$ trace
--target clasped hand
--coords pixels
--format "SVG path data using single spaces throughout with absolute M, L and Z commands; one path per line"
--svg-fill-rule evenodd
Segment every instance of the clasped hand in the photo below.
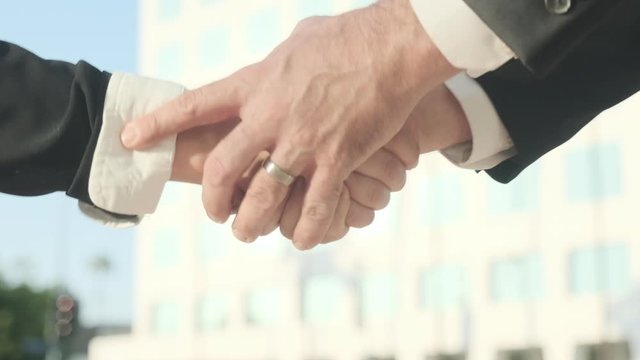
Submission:
M 225 222 L 233 211 L 237 210 L 233 228 L 235 236 L 246 243 L 271 232 L 279 225 L 283 234 L 292 240 L 297 248 L 302 250 L 343 237 L 350 227 L 366 227 L 373 219 L 373 211 L 387 205 L 390 192 L 400 190 L 404 184 L 407 170 L 416 165 L 420 151 L 418 133 L 407 126 L 407 119 L 427 92 L 455 72 L 431 43 L 406 0 L 388 0 L 364 9 L 334 17 L 310 18 L 300 23 L 290 37 L 261 62 L 247 67 L 225 79 L 188 92 L 154 112 L 130 123 L 123 133 L 123 144 L 132 149 L 143 148 L 168 135 L 207 125 L 226 126 L 227 135 L 206 142 L 206 131 L 200 129 L 180 135 L 190 143 L 202 142 L 209 151 L 191 159 L 202 171 L 203 203 L 209 217 L 219 223 Z M 283 170 L 298 178 L 290 188 L 275 180 L 257 165 L 265 153 Z M 176 163 L 183 162 L 179 143 Z

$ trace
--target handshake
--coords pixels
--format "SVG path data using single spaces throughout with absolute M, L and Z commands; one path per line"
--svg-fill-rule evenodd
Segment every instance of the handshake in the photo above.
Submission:
M 404 121 L 404 125 L 384 146 L 360 163 L 348 174 L 337 171 L 326 175 L 325 184 L 315 184 L 310 172 L 303 171 L 294 176 L 288 168 L 283 168 L 273 160 L 268 147 L 258 148 L 259 133 L 249 134 L 243 120 L 233 116 L 212 124 L 197 123 L 196 127 L 178 133 L 171 177 L 172 181 L 202 184 L 204 205 L 210 218 L 219 223 L 225 222 L 231 213 L 238 213 L 232 226 L 236 237 L 243 242 L 253 242 L 260 236 L 267 235 L 279 227 L 282 234 L 293 241 L 297 249 L 305 250 L 343 238 L 351 228 L 361 228 L 373 223 L 375 210 L 383 209 L 388 204 L 391 192 L 401 190 L 405 184 L 407 171 L 416 166 L 420 154 L 450 146 L 468 140 L 470 135 L 465 116 L 455 98 L 445 86 L 440 86 L 421 99 Z M 181 131 L 185 124 L 175 121 L 195 114 L 197 104 L 185 104 L 185 101 L 195 101 L 193 93 L 188 92 L 182 97 L 167 104 L 153 113 L 138 119 L 130 124 L 123 133 L 123 142 L 133 148 L 144 149 L 174 131 Z M 310 153 L 314 149 L 295 137 L 290 140 Z M 328 192 L 310 193 L 317 185 L 328 187 Z M 342 165 L 337 162 L 322 164 L 337 170 Z M 129 137 L 131 130 L 136 136 Z
M 392 192 L 403 188 L 408 170 L 416 166 L 421 153 L 444 148 L 470 140 L 471 136 L 466 118 L 456 99 L 442 83 L 457 73 L 432 43 L 416 17 L 408 1 L 380 1 L 373 6 L 333 17 L 316 17 L 302 21 L 287 40 L 280 44 L 265 60 L 247 67 L 224 79 L 185 93 L 151 113 L 128 123 L 121 134 L 122 145 L 131 150 L 143 150 L 164 138 L 178 134 L 172 177 L 176 180 L 202 184 L 202 201 L 208 215 L 216 223 L 225 223 L 233 212 L 237 213 L 232 226 L 234 235 L 241 241 L 252 242 L 278 228 L 302 251 L 346 236 L 350 227 L 365 227 L 374 220 L 374 211 L 386 207 Z

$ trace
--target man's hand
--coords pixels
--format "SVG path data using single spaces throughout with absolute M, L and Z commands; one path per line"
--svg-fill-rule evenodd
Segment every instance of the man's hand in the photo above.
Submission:
M 370 224 L 374 218 L 374 211 L 384 208 L 389 203 L 390 192 L 401 190 L 406 180 L 406 169 L 417 166 L 419 145 L 414 138 L 401 139 L 399 135 L 383 149 L 377 152 L 347 178 L 338 207 L 326 236 L 318 243 L 326 243 L 342 239 L 351 227 L 361 228 Z M 222 123 L 201 127 L 180 133 L 177 138 L 175 156 L 171 180 L 197 184 L 201 183 L 204 165 L 208 153 L 239 124 L 239 120 L 230 120 Z M 292 231 L 300 216 L 306 188 L 303 180 L 299 178 L 286 202 L 276 212 L 269 214 L 268 225 L 262 230 L 260 235 L 267 235 L 279 226 L 283 234 L 292 240 Z M 233 200 L 235 208 L 240 203 L 251 181 L 260 168 L 260 164 L 266 155 L 261 153 L 241 178 Z
M 272 161 L 291 174 L 304 178 L 307 188 L 301 211 L 302 215 L 293 232 L 294 243 L 300 249 L 307 249 L 323 240 L 333 219 L 346 179 L 356 168 L 397 134 L 420 99 L 432 88 L 457 72 L 444 58 L 432 43 L 413 12 L 408 0 L 382 0 L 373 6 L 334 17 L 312 18 L 301 22 L 290 37 L 262 62 L 248 67 L 226 79 L 187 93 L 182 97 L 153 113 L 130 124 L 123 134 L 123 143 L 130 148 L 144 147 L 167 135 L 205 124 L 238 117 L 243 121 L 212 152 L 205 163 L 203 185 L 203 202 L 209 216 L 217 222 L 224 222 L 232 212 L 234 191 L 241 176 L 260 152 L 265 150 L 272 154 Z M 268 215 L 282 206 L 289 192 L 288 188 L 275 181 L 265 171 L 260 171 L 250 186 L 238 212 L 234 227 L 239 238 L 246 241 L 253 241 L 267 225 Z

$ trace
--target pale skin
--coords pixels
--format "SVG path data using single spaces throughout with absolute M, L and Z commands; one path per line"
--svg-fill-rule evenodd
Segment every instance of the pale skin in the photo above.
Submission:
M 130 123 L 123 133 L 123 144 L 130 148 L 143 148 L 168 135 L 192 128 L 236 118 L 243 119 L 208 155 L 203 167 L 203 204 L 210 218 L 218 222 L 225 222 L 234 209 L 234 195 L 243 175 L 261 152 L 267 151 L 274 162 L 288 172 L 303 179 L 306 186 L 292 199 L 299 199 L 299 217 L 290 233 L 296 247 L 302 250 L 309 249 L 324 241 L 340 208 L 345 186 L 349 189 L 352 173 L 397 136 L 403 137 L 402 130 L 412 112 L 428 92 L 459 71 L 450 65 L 430 40 L 413 12 L 408 0 L 380 0 L 373 6 L 333 17 L 311 18 L 300 23 L 288 39 L 279 46 L 263 61 L 245 68 L 225 79 L 186 93 L 181 97 L 152 113 Z M 275 181 L 264 171 L 258 171 L 252 179 L 239 207 L 233 226 L 234 234 L 242 241 L 251 242 L 274 225 L 274 215 L 286 207 L 290 189 Z M 402 137 L 398 146 L 412 147 L 411 142 Z
M 370 224 L 374 217 L 374 210 L 382 208 L 388 203 L 390 192 L 400 190 L 404 184 L 407 171 L 416 165 L 419 155 L 448 147 L 471 139 L 471 133 L 464 113 L 453 95 L 443 86 L 439 86 L 420 100 L 401 130 L 383 149 L 377 152 L 354 172 L 345 182 L 339 205 L 326 236 L 318 243 L 327 243 L 341 239 L 351 227 L 361 228 Z M 237 126 L 239 120 L 232 120 L 186 131 L 178 135 L 172 180 L 197 184 L 201 183 L 205 162 L 210 151 Z M 264 232 L 266 234 L 279 227 L 282 234 L 292 240 L 295 228 L 301 214 L 305 188 L 299 182 L 291 192 L 284 208 L 281 208 Z M 258 169 L 259 159 L 242 178 L 235 193 L 237 203 Z

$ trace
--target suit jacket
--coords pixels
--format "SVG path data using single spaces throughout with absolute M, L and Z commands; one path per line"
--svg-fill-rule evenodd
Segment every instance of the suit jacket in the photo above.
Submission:
M 85 62 L 80 62 L 75 65 L 58 61 L 46 61 L 19 47 L 0 40 L 0 192 L 18 195 L 39 195 L 62 190 L 70 196 L 91 204 L 87 188 L 93 154 L 102 123 L 103 105 L 110 74 L 98 70 Z
M 625 4 L 616 10 L 609 20 L 601 24 L 544 78 L 534 75 L 519 62 L 513 61 L 501 68 L 478 79 L 480 84 L 490 97 L 514 142 L 518 155 L 506 161 L 488 173 L 498 181 L 508 182 L 529 165 L 546 153 L 569 139 L 601 112 L 617 104 L 640 90 L 640 0 Z M 601 0 L 593 0 L 593 4 Z
M 587 36 L 604 23 L 610 23 L 614 21 L 621 8 L 638 2 L 638 0 L 464 0 L 476 13 L 514 52 L 519 59 L 530 69 L 539 74 L 545 74 L 556 66 L 582 42 Z

